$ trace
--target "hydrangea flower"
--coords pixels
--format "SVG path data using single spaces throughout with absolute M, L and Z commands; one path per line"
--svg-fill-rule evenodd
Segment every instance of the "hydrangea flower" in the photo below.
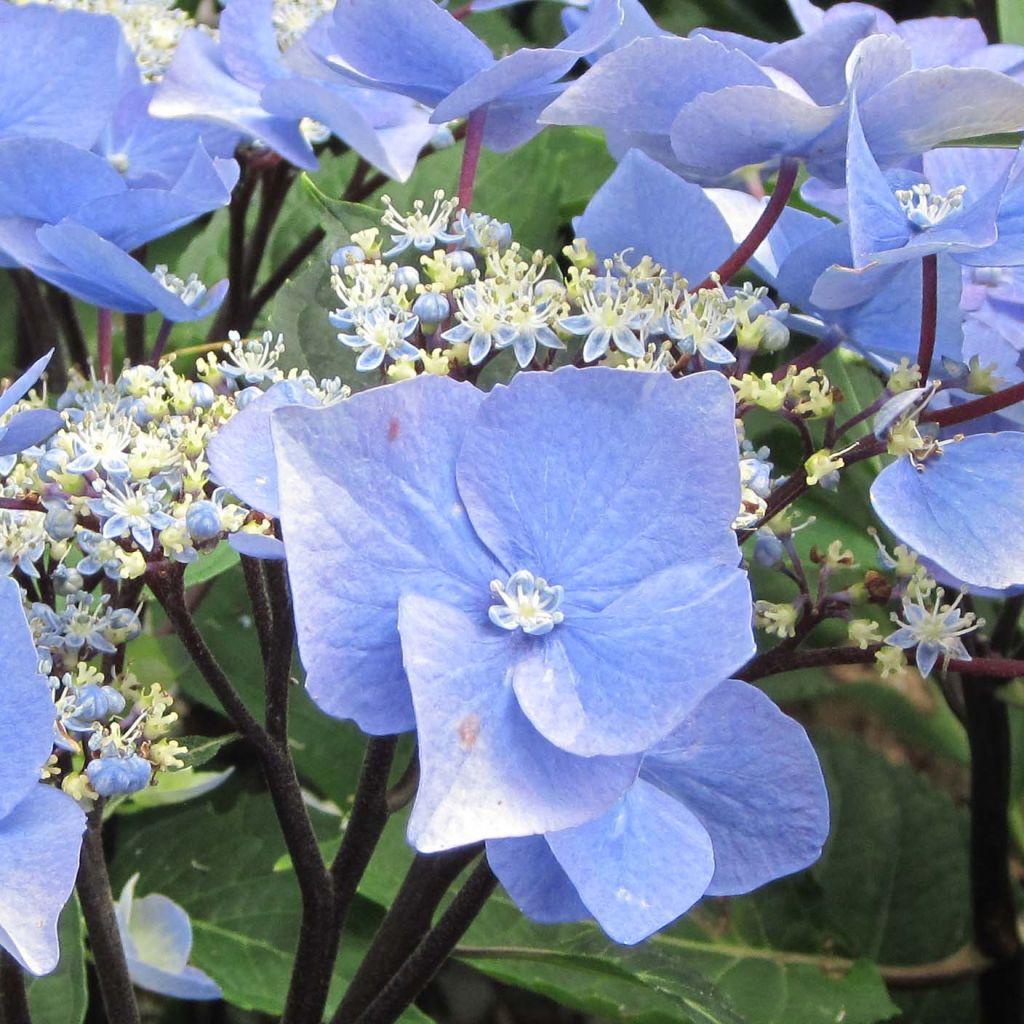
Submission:
M 464 25 L 432 0 L 350 0 L 335 6 L 318 56 L 341 80 L 367 88 L 405 95 L 432 109 L 431 122 L 439 125 L 486 107 L 485 143 L 493 149 L 504 152 L 526 142 L 541 129 L 536 116 L 564 86 L 557 83 L 580 58 L 595 51 L 608 41 L 623 21 L 620 0 L 596 0 L 580 28 L 552 48 L 520 49 L 499 59 Z
M 32 389 L 41 377 L 53 354 L 52 349 L 32 365 L 0 395 L 0 458 L 12 455 L 43 441 L 61 427 L 63 421 L 57 412 L 47 409 L 27 409 L 16 413 L 3 424 L 2 420 Z
M 731 527 L 740 498 L 733 396 L 724 376 L 708 373 L 686 378 L 567 367 L 551 373 L 523 373 L 488 395 L 446 378 L 427 376 L 368 391 L 324 410 L 284 407 L 272 413 L 277 498 L 309 691 L 324 710 L 378 735 L 418 729 L 422 780 L 410 823 L 410 840 L 426 852 L 487 838 L 532 834 L 580 825 L 604 813 L 632 785 L 642 752 L 667 734 L 716 684 L 753 653 L 749 588 Z M 210 442 L 213 471 L 227 488 L 243 492 L 255 472 L 246 455 L 266 442 L 266 419 L 243 411 Z M 217 456 L 221 444 L 231 444 L 232 459 Z
M 0 704 L 5 720 L 16 726 L 9 731 L 0 765 L 0 945 L 32 974 L 44 974 L 54 969 L 58 963 L 57 919 L 74 886 L 85 819 L 77 804 L 62 792 L 39 782 L 41 770 L 51 754 L 56 713 L 46 680 L 38 672 L 38 655 L 22 609 L 21 590 L 13 580 L 0 578 L 0 645 L 5 657 L 5 679 L 0 691 Z
M 917 466 L 906 455 L 882 470 L 870 488 L 871 502 L 879 518 L 903 543 L 955 579 L 971 586 L 1000 591 L 1024 584 L 1024 489 L 1019 484 L 1024 458 L 1024 433 L 1008 431 L 992 434 L 977 434 L 943 446 L 942 451 Z
M 843 69 L 842 60 L 829 65 L 809 35 L 793 43 L 800 57 L 783 71 L 769 62 L 780 58 L 776 50 L 764 66 L 729 39 L 727 44 L 707 38 L 639 38 L 603 58 L 541 113 L 543 123 L 595 125 L 607 131 L 614 153 L 636 146 L 693 180 L 718 181 L 747 166 L 773 162 L 785 156 L 802 158 L 811 173 L 836 186 L 844 182 L 847 114 L 851 97 L 857 94 L 865 135 L 881 167 L 890 167 L 942 143 L 962 138 L 965 128 L 976 135 L 1017 130 L 1024 124 L 1021 113 L 1024 85 L 997 71 L 972 67 L 916 68 L 911 46 L 897 36 L 855 34 L 838 92 L 816 81 L 821 69 Z M 851 23 L 837 21 L 818 30 L 846 32 Z M 800 81 L 809 66 L 813 78 Z
M 382 95 L 338 80 L 313 52 L 326 30 L 322 17 L 330 7 L 319 0 L 304 2 L 264 0 L 231 0 L 221 14 L 218 40 L 196 29 L 186 32 L 152 103 L 152 112 L 159 117 L 194 120 L 221 125 L 269 147 L 297 166 L 314 171 L 318 165 L 312 146 L 308 119 L 314 119 L 327 134 L 334 134 L 391 177 L 403 180 L 410 174 L 420 152 L 436 133 L 423 106 L 403 97 Z
M 528 916 L 548 924 L 593 916 L 614 941 L 635 944 L 681 915 L 704 895 L 737 895 L 807 866 L 818 858 L 829 829 L 827 794 L 816 755 L 802 727 L 779 711 L 765 695 L 753 687 L 730 679 L 713 689 L 674 731 L 644 754 L 634 786 L 602 816 L 579 827 L 543 835 L 488 841 L 487 860 L 515 902 Z
M 932 598 L 919 594 L 912 598 L 905 596 L 902 603 L 903 619 L 893 612 L 891 618 L 900 628 L 884 639 L 886 645 L 906 650 L 916 648 L 916 663 L 921 676 L 928 676 L 942 656 L 942 671 L 946 670 L 951 659 L 972 660 L 961 638 L 985 624 L 973 612 L 965 612 L 959 607 L 963 596 L 963 592 L 951 603 L 943 604 L 944 590 L 938 586 Z
M 154 893 L 138 899 L 135 894 L 140 875 L 134 874 L 125 885 L 114 908 L 131 979 L 139 988 L 175 999 L 196 1001 L 221 999 L 223 995 L 219 986 L 204 972 L 188 963 L 192 948 L 192 928 L 187 912 L 168 897 Z
M 139 68 L 114 18 L 28 5 L 5 5 L 0 12 L 0 33 L 17 57 L 0 72 L 0 106 L 17 114 L 0 128 L 0 265 L 23 268 L 87 301 L 129 311 L 144 311 L 137 305 L 118 305 L 117 298 L 125 289 L 159 295 L 163 291 L 128 253 L 228 202 L 239 169 L 232 157 L 236 139 L 193 122 L 172 123 L 149 115 L 152 86 L 143 83 Z M 89 69 L 65 83 L 65 68 Z M 45 244 L 39 235 L 41 227 L 52 232 Z M 158 300 L 144 309 L 162 308 Z

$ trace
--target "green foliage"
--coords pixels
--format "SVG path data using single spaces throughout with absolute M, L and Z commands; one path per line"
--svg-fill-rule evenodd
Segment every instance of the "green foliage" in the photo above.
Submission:
M 1024 44 L 1024 8 L 1018 0 L 997 0 L 996 4 L 1000 39 L 1004 43 Z

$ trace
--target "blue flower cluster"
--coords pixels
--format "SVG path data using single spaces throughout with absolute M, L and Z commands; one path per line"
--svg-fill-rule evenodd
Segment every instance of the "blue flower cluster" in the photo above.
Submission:
M 466 135 L 458 198 L 439 190 L 402 211 L 385 195 L 380 225 L 331 242 L 332 326 L 370 388 L 353 397 L 343 383 L 279 369 L 283 338 L 233 332 L 204 349 L 193 380 L 167 360 L 72 383 L 51 409 L 36 392 L 48 355 L 0 394 L 0 639 L 11 663 L 0 706 L 19 725 L 0 765 L 0 945 L 35 974 L 56 965 L 56 920 L 74 881 L 85 809 L 146 790 L 161 772 L 183 768 L 171 695 L 123 670 L 124 647 L 140 634 L 143 581 L 178 572 L 225 541 L 246 557 L 285 559 L 306 686 L 319 707 L 377 737 L 415 731 L 420 774 L 407 837 L 424 854 L 478 844 L 515 903 L 540 922 L 595 919 L 616 942 L 638 943 L 708 896 L 742 893 L 813 863 L 827 838 L 830 812 L 820 766 L 803 728 L 748 682 L 757 628 L 791 651 L 825 618 L 845 621 L 850 644 L 887 677 L 905 669 L 909 654 L 923 676 L 971 659 L 968 637 L 982 626 L 963 594 L 1007 595 L 1024 589 L 1024 432 L 1008 400 L 983 422 L 971 414 L 1024 383 L 1024 151 L 969 145 L 982 136 L 1024 130 L 1024 47 L 989 45 L 973 20 L 894 21 L 872 6 L 789 0 L 801 35 L 782 44 L 700 28 L 683 39 L 660 30 L 638 0 L 570 0 L 560 43 L 497 55 L 461 19 L 510 0 L 477 0 L 462 11 L 428 0 L 228 0 L 214 29 L 160 0 L 75 0 L 23 5 L 0 1 L 0 35 L 10 56 L 0 68 L 0 261 L 106 310 L 193 321 L 217 310 L 228 287 L 143 266 L 145 245 L 230 202 L 240 166 L 315 169 L 331 138 L 361 157 L 356 174 L 408 179 L 424 150 Z M 510 151 L 550 125 L 600 128 L 618 165 L 573 224 L 574 241 L 557 256 L 526 250 L 507 223 L 469 209 L 479 148 Z M 856 561 L 839 540 L 813 552 L 814 588 L 792 539 L 806 521 L 789 504 L 809 488 L 835 489 L 848 462 L 891 455 L 870 489 L 875 512 L 901 544 L 879 553 L 886 576 L 836 584 Z M 159 894 L 136 900 L 132 878 L 117 908 L 122 942 L 137 983 L 179 998 L 217 998 L 217 984 L 189 964 L 192 936 L 185 911 Z M 840 343 L 856 349 L 886 380 L 878 398 L 837 423 L 843 396 L 817 357 Z M 805 450 L 794 468 L 746 430 L 756 409 L 798 430 Z M 267 244 L 245 248 L 248 175 L 231 214 L 232 262 L 255 274 Z M 753 599 L 752 566 L 783 572 L 801 591 L 791 602 Z M 770 363 L 793 333 L 817 343 L 784 367 Z M 853 615 L 858 601 L 888 608 L 892 630 Z M 110 370 L 109 313 L 100 368 Z M 800 179 L 801 210 L 786 206 Z
M 416 728 L 422 776 L 408 831 L 413 845 L 427 853 L 485 840 L 492 866 L 523 910 L 545 921 L 593 916 L 618 941 L 636 942 L 680 915 L 704 893 L 743 892 L 814 861 L 828 830 L 827 804 L 819 767 L 802 730 L 746 684 L 727 680 L 753 653 L 749 586 L 732 528 L 741 496 L 732 389 L 717 372 L 688 377 L 567 367 L 550 373 L 525 373 L 490 394 L 433 374 L 360 394 L 326 409 L 254 402 L 211 441 L 210 459 L 216 479 L 281 521 L 308 690 L 324 710 L 380 735 Z M 274 467 L 262 454 L 273 437 Z
M 1 3 L 0 30 L 7 55 L 0 78 L 0 232 L 0 266 L 27 268 L 40 278 L 98 306 L 130 312 L 160 311 L 170 321 L 194 320 L 209 315 L 223 299 L 224 283 L 209 290 L 166 274 L 166 267 L 151 273 L 131 255 L 148 243 L 227 203 L 239 172 L 232 154 L 239 136 L 192 122 L 172 122 L 151 116 L 149 107 L 155 85 L 142 75 L 154 71 L 146 46 L 152 36 L 131 35 L 144 54 L 142 68 L 115 17 L 32 4 L 23 6 Z

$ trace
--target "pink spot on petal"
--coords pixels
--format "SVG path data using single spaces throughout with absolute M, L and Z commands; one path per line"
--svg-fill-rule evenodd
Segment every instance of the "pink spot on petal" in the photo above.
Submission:
M 475 746 L 479 736 L 481 725 L 480 717 L 475 713 L 469 713 L 459 724 L 457 729 L 459 738 L 460 745 L 464 750 L 469 751 Z

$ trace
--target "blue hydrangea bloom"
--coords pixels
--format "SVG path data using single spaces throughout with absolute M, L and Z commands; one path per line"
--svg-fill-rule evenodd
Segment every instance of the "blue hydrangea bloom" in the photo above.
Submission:
M 803 728 L 781 712 L 756 688 L 730 679 L 713 689 L 676 729 L 644 755 L 635 784 L 604 815 L 577 828 L 535 836 L 488 841 L 487 860 L 513 899 L 528 916 L 548 924 L 593 916 L 613 940 L 635 944 L 677 918 L 704 895 L 737 895 L 807 866 L 817 859 L 829 831 L 828 795 L 816 756 Z
M 74 801 L 56 788 L 40 784 L 40 772 L 51 753 L 56 712 L 46 680 L 38 671 L 38 656 L 22 607 L 21 590 L 12 579 L 1 579 L 0 584 L 0 645 L 5 657 L 5 680 L 0 692 L 0 707 L 5 721 L 17 726 L 9 730 L 0 764 L 0 944 L 31 974 L 44 974 L 54 969 L 58 963 L 57 920 L 75 885 L 85 816 Z
M 849 341 L 863 352 L 897 360 L 902 356 L 914 357 L 919 347 L 922 293 L 920 264 L 912 262 L 870 267 L 858 273 L 845 272 L 854 262 L 849 226 L 792 210 L 792 221 L 804 220 L 803 237 L 796 236 L 797 244 L 781 254 L 780 266 L 774 282 L 781 298 L 841 329 Z M 938 255 L 939 282 L 935 356 L 960 359 L 963 342 L 963 320 L 960 307 L 961 267 L 948 256 Z
M 219 986 L 204 972 L 188 964 L 193 942 L 191 923 L 185 910 L 167 897 L 159 894 L 151 894 L 141 898 L 135 896 L 139 875 L 135 874 L 125 885 L 114 908 L 131 979 L 139 988 L 175 999 L 195 1001 L 221 999 L 223 994 Z
M 131 250 L 195 219 L 199 215 L 227 202 L 238 171 L 234 161 L 213 162 L 204 153 L 189 164 L 173 188 L 130 188 L 107 159 L 56 140 L 23 138 L 0 141 L 0 266 L 25 266 L 42 278 L 89 302 L 138 313 L 166 305 L 173 320 L 194 316 L 182 302 L 166 304 L 174 296 L 128 255 Z M 209 303 L 218 292 L 210 290 Z
M 917 260 L 929 254 L 944 253 L 958 261 L 979 265 L 1021 264 L 1024 260 L 1024 185 L 1021 179 L 1021 153 L 946 149 L 924 157 L 924 173 L 906 170 L 883 172 L 878 165 L 864 135 L 856 103 L 850 109 L 846 178 L 853 267 L 859 270 L 871 265 Z
M 567 367 L 553 373 L 525 373 L 487 395 L 466 384 L 427 376 L 362 393 L 326 409 L 281 408 L 271 418 L 277 465 L 276 488 L 309 692 L 325 711 L 377 734 L 418 730 L 422 780 L 409 828 L 413 843 L 427 852 L 493 837 L 531 834 L 579 825 L 601 814 L 632 784 L 642 751 L 661 738 L 753 651 L 748 588 L 731 525 L 740 499 L 733 395 L 724 377 L 710 372 L 685 378 Z M 231 465 L 220 464 L 219 480 L 236 491 L 253 475 L 243 451 Z M 522 628 L 510 630 L 489 611 L 504 606 Z M 669 458 L 679 472 L 663 472 Z
M 1003 590 L 1024 584 L 1024 490 L 1019 485 L 1024 458 L 1024 432 L 1006 431 L 993 434 L 979 434 L 945 445 L 941 454 L 927 459 L 919 470 L 904 456 L 880 472 L 871 489 L 871 501 L 880 520 L 905 544 L 955 579 L 974 587 Z
M 157 116 L 219 124 L 271 148 L 297 166 L 314 171 L 318 165 L 311 143 L 301 129 L 301 118 L 314 118 L 376 167 L 400 181 L 408 177 L 421 150 L 436 133 L 423 107 L 403 97 L 389 96 L 341 82 L 314 56 L 318 40 L 324 39 L 324 19 L 313 23 L 301 37 L 282 48 L 274 32 L 272 0 L 232 0 L 221 14 L 217 41 L 196 30 L 186 31 L 150 109 Z
M 194 123 L 174 123 L 152 117 L 148 109 L 153 87 L 145 85 L 115 19 L 38 7 L 5 5 L 0 12 L 0 31 L 14 56 L 0 76 L 0 212 L 0 267 L 23 267 L 84 300 L 136 313 L 160 308 L 174 319 L 192 318 L 182 307 L 164 311 L 160 304 L 143 298 L 155 283 L 138 278 L 143 271 L 127 254 L 228 202 L 239 168 L 231 157 L 235 138 Z M 97 237 L 86 244 L 79 235 L 86 230 Z M 75 69 L 74 82 L 63 77 L 67 68 Z M 57 231 L 44 242 L 40 229 Z M 83 247 L 103 250 L 83 255 Z
M 815 32 L 831 21 L 870 18 L 872 32 L 897 35 L 910 46 L 915 68 L 927 68 L 943 66 L 987 68 L 1014 74 L 1024 70 L 1024 47 L 1006 44 L 990 45 L 979 22 L 974 18 L 929 17 L 898 22 L 882 9 L 860 2 L 838 4 L 829 9 L 819 8 L 808 0 L 786 0 L 798 26 L 805 35 Z
M 544 123 L 592 124 L 605 129 L 616 152 L 636 145 L 693 180 L 719 181 L 741 168 L 789 156 L 804 158 L 811 173 L 834 185 L 844 181 L 847 115 L 851 96 L 857 94 L 864 133 L 881 167 L 890 167 L 942 143 L 962 138 L 965 124 L 976 135 L 1016 130 L 1024 125 L 1024 85 L 997 71 L 970 67 L 915 68 L 910 44 L 893 35 L 870 35 L 856 43 L 846 64 L 843 94 L 819 101 L 795 78 L 735 48 L 707 38 L 640 38 L 601 59 L 541 114 Z M 812 69 L 828 65 L 806 36 L 796 42 Z
M 431 0 L 351 0 L 335 6 L 321 58 L 341 77 L 357 85 L 399 93 L 432 108 L 431 122 L 441 124 L 487 107 L 485 142 L 489 147 L 503 152 L 527 141 L 541 129 L 536 117 L 564 87 L 559 82 L 578 60 L 603 46 L 620 27 L 623 15 L 619 0 L 595 0 L 582 26 L 553 48 L 520 49 L 499 59 L 468 28 Z
M 29 409 L 16 414 L 5 424 L 0 425 L 0 458 L 16 454 L 24 449 L 40 443 L 60 428 L 63 422 L 59 412 L 47 409 Z M 38 360 L 0 395 L 0 420 L 35 387 L 53 354 L 52 350 Z

